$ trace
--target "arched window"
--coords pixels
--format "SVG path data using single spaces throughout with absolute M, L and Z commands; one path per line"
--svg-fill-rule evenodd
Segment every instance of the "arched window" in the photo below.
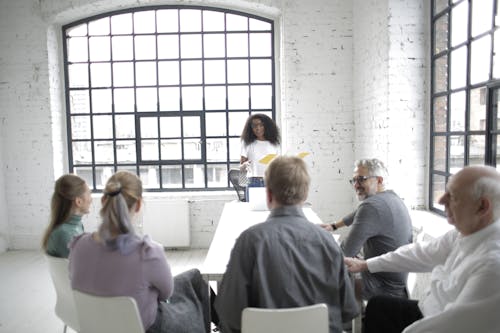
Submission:
M 429 203 L 431 210 L 443 212 L 443 207 L 437 202 L 445 190 L 448 178 L 466 165 L 500 165 L 500 116 L 497 111 L 497 106 L 500 100 L 500 37 L 498 9 L 498 0 L 432 0 L 432 74 L 430 168 L 430 194 Z
M 69 166 L 71 171 L 85 178 L 93 190 L 101 189 L 111 174 L 118 170 L 129 170 L 140 176 L 146 189 L 158 191 L 211 190 L 228 188 L 228 170 L 238 165 L 240 156 L 240 135 L 247 117 L 254 113 L 263 113 L 275 119 L 274 25 L 271 20 L 239 12 L 207 7 L 164 6 L 160 7 L 143 7 L 96 16 L 64 26 L 63 31 Z

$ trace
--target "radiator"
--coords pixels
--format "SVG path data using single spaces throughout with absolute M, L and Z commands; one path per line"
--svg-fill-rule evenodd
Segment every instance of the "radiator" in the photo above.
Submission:
M 145 198 L 144 201 L 142 223 L 142 230 L 143 234 L 149 234 L 151 238 L 162 245 L 167 248 L 184 248 L 190 246 L 190 231 L 189 204 L 187 200 L 179 200 L 157 199 Z

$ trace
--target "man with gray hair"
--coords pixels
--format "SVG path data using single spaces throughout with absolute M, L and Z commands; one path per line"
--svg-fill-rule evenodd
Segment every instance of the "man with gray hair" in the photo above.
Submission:
M 419 301 L 383 296 L 376 296 L 369 301 L 366 310 L 364 332 L 404 333 L 443 332 L 466 333 L 473 332 L 490 333 L 499 332 L 500 320 L 497 309 L 500 302 L 500 221 L 500 174 L 494 167 L 480 166 L 472 166 L 464 168 L 450 178 L 444 194 L 438 202 L 444 206 L 448 221 L 455 228 L 442 236 L 431 241 L 411 244 L 381 256 L 364 260 L 353 258 L 344 258 L 350 272 L 359 272 L 368 270 L 372 272 L 431 272 L 429 289 L 425 297 Z
M 353 257 L 358 255 L 362 248 L 364 258 L 368 259 L 396 249 L 401 246 L 412 242 L 412 230 L 411 219 L 404 203 L 398 195 L 391 190 L 386 190 L 384 182 L 387 175 L 387 169 L 379 159 L 359 159 L 355 163 L 354 175 L 350 181 L 356 192 L 360 204 L 356 210 L 339 221 L 331 225 L 327 224 L 321 226 L 326 229 L 332 231 L 344 226 L 350 226 L 351 230 L 342 244 L 345 257 Z M 407 297 L 406 285 L 408 273 L 392 273 L 380 272 L 376 273 L 362 272 L 361 280 L 356 280 L 356 293 L 358 298 L 367 300 L 376 295 L 380 294 Z

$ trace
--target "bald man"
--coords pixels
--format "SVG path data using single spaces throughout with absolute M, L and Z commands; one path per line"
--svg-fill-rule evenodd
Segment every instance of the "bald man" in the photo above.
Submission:
M 498 306 L 500 302 L 500 224 L 500 175 L 495 168 L 484 166 L 466 167 L 451 177 L 447 185 L 446 191 L 439 201 L 445 208 L 448 221 L 455 228 L 441 237 L 430 242 L 409 244 L 394 251 L 365 261 L 354 258 L 344 258 L 350 272 L 368 271 L 373 272 L 387 271 L 392 272 L 412 271 L 417 272 L 431 272 L 431 283 L 426 297 L 419 301 L 377 295 L 368 302 L 364 326 L 365 333 L 376 332 L 390 333 L 395 332 L 413 333 L 420 332 L 479 332 L 483 333 L 498 332 L 500 325 Z

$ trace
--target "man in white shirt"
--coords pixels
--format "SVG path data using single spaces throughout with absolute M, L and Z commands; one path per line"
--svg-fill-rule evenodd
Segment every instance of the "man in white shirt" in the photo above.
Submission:
M 364 333 L 377 332 L 389 333 L 394 332 L 414 333 L 419 332 L 479 332 L 483 333 L 498 332 L 500 325 L 500 317 L 497 312 L 500 301 L 500 221 L 500 174 L 494 168 L 485 166 L 466 167 L 450 178 L 445 193 L 440 199 L 440 204 L 444 205 L 448 220 L 455 228 L 441 237 L 430 242 L 409 244 L 394 251 L 365 261 L 354 258 L 344 258 L 350 272 L 359 272 L 367 270 L 371 272 L 388 271 L 399 272 L 403 271 L 424 272 L 432 272 L 430 286 L 427 294 L 420 302 L 384 296 L 376 296 L 367 303 Z

